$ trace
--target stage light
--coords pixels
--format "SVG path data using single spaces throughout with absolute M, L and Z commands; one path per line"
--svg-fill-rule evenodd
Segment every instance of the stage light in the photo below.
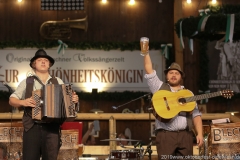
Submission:
M 216 4 L 217 1 L 216 0 L 212 0 L 212 3 L 215 4 Z
M 108 1 L 106 0 L 102 0 L 102 3 L 106 3 Z
M 191 2 L 191 0 L 187 0 L 187 3 L 190 4 Z
M 135 0 L 130 0 L 129 3 L 130 5 L 134 5 L 135 4 Z

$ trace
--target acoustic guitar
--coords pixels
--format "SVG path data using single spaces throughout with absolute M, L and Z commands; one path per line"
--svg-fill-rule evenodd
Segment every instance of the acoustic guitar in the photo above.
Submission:
M 229 90 L 225 90 L 216 92 L 198 95 L 194 96 L 192 92 L 186 89 L 184 89 L 177 92 L 172 92 L 165 90 L 160 90 L 154 93 L 152 99 L 153 106 L 156 113 L 157 114 L 161 117 L 165 119 L 170 119 L 176 116 L 179 112 L 183 111 L 190 112 L 194 109 L 196 105 L 196 101 L 199 100 L 216 97 L 218 96 L 222 96 L 230 99 L 233 95 L 233 91 Z

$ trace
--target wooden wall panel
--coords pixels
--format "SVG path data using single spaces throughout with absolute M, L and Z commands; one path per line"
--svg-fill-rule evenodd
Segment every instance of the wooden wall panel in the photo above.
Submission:
M 88 30 L 85 34 L 84 30 L 72 29 L 72 36 L 70 40 L 74 42 L 85 41 L 100 41 L 104 42 L 115 41 L 124 42 L 139 41 L 141 36 L 148 36 L 151 41 L 163 41 L 169 43 L 173 43 L 173 0 L 164 1 L 160 4 L 158 0 L 138 0 L 134 6 L 129 6 L 128 4 L 129 0 L 109 0 L 106 4 L 102 4 L 100 0 L 85 0 L 85 11 L 42 11 L 40 7 L 40 0 L 25 0 L 21 3 L 19 3 L 15 0 L 1 0 L 0 5 L 1 10 L 0 21 L 6 23 L 0 23 L 0 28 L 5 31 L 0 38 L 0 41 L 25 39 L 28 40 L 39 40 L 43 41 L 44 39 L 40 37 L 39 30 L 42 23 L 49 20 L 57 21 L 65 19 L 81 19 L 87 16 L 89 25 Z

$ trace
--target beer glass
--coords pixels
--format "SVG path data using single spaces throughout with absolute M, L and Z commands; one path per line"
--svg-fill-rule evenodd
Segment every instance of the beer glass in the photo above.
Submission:
M 148 51 L 149 47 L 149 38 L 145 37 L 141 37 L 140 39 L 140 43 L 141 53 L 139 53 L 143 56 L 145 56 L 150 52 Z
M 79 144 L 78 147 L 78 153 L 77 151 L 78 157 L 81 157 L 84 151 L 84 145 L 83 144 Z

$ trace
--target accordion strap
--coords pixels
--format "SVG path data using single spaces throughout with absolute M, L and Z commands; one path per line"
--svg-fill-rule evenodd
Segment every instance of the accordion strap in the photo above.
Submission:
M 50 82 L 53 84 L 58 84 L 58 82 L 56 78 L 56 77 L 53 76 L 53 77 L 48 80 L 47 83 L 48 84 L 50 84 Z M 33 79 L 35 79 L 43 86 L 45 85 L 41 82 L 43 81 L 38 80 L 40 79 L 35 76 L 31 76 L 35 78 Z
M 26 88 L 25 99 L 31 97 L 32 95 L 34 80 L 35 76 L 29 76 L 31 77 L 27 77 L 26 82 Z
M 56 78 L 56 77 L 53 76 L 53 77 L 48 80 L 47 83 L 48 84 L 50 84 L 50 82 L 53 84 L 59 84 Z M 43 81 L 41 81 L 36 77 L 34 76 L 35 79 L 43 86 L 45 85 L 41 82 Z
M 59 84 L 56 77 L 54 76 L 50 79 L 49 79 L 48 83 L 51 81 L 52 84 Z
M 30 87 L 30 91 L 31 93 L 33 89 L 34 79 L 35 79 L 43 86 L 45 85 L 41 82 L 43 81 L 38 80 L 40 79 L 35 76 L 29 76 L 31 77 L 27 77 L 27 82 L 26 80 L 27 86 L 26 90 L 28 90 L 28 87 Z M 49 84 L 51 82 L 53 84 L 59 84 L 56 77 L 54 76 L 48 80 L 47 84 Z M 30 92 L 30 96 L 31 98 L 31 94 Z M 29 98 L 28 96 L 27 98 Z

